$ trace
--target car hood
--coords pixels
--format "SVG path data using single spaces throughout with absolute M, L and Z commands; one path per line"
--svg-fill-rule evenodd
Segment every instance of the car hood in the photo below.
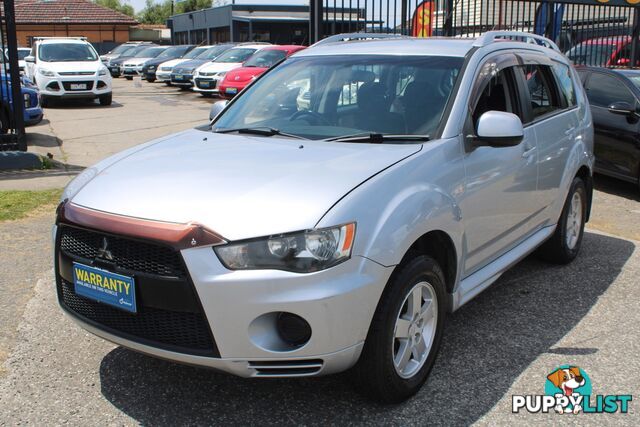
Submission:
M 178 58 L 166 61 L 165 61 L 159 64 L 159 67 L 173 67 L 179 64 L 189 61 L 188 59 L 187 59 Z
M 325 213 L 349 191 L 380 171 L 420 150 L 422 145 L 387 145 L 355 144 L 219 134 L 194 129 L 160 140 L 121 158 L 102 169 L 71 198 L 74 204 L 102 211 L 138 218 L 180 223 L 197 222 L 218 233 L 229 241 L 313 228 Z
M 98 60 L 96 61 L 53 62 L 46 62 L 42 61 L 38 63 L 39 67 L 42 68 L 57 72 L 95 72 L 99 69 L 104 67 L 101 61 Z
M 132 59 L 125 61 L 123 65 L 127 66 L 138 66 L 144 64 L 144 63 L 153 58 L 132 58 Z
M 233 70 L 227 73 L 225 77 L 225 83 L 233 83 L 238 82 L 243 83 L 251 80 L 255 77 L 265 72 L 269 68 L 257 67 L 241 67 Z
M 164 57 L 162 58 L 153 58 L 146 61 L 145 65 L 153 65 L 158 66 L 158 65 L 166 63 L 171 62 L 172 59 L 168 57 Z
M 191 59 L 193 60 L 188 60 L 179 64 L 180 65 L 174 66 L 174 70 L 180 68 L 178 69 L 185 70 L 189 70 L 193 71 L 194 70 L 198 67 L 208 62 L 210 62 L 210 60 L 197 59 Z
M 221 63 L 211 62 L 213 63 L 206 64 L 202 66 L 197 70 L 200 72 L 222 72 L 231 70 L 240 67 L 243 63 Z

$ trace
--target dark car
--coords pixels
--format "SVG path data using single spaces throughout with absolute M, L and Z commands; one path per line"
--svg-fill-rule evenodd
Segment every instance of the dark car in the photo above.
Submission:
M 138 54 L 144 50 L 148 48 L 157 45 L 145 44 L 141 44 L 139 45 L 135 45 L 123 52 L 116 59 L 111 59 L 105 64 L 111 73 L 112 77 L 119 77 L 122 73 L 122 64 L 126 61 L 134 57 Z
M 607 175 L 640 185 L 640 70 L 610 69 L 591 67 L 583 67 L 578 69 L 582 81 L 585 87 L 591 108 L 595 132 L 595 148 L 596 164 L 595 171 Z
M 156 74 L 157 68 L 160 64 L 173 59 L 181 58 L 193 49 L 194 49 L 195 45 L 180 45 L 178 46 L 174 46 L 167 49 L 156 57 L 145 62 L 145 64 L 142 68 L 141 74 L 143 79 L 145 79 L 149 82 L 154 82 L 156 79 Z
M 177 65 L 173 69 L 171 75 L 171 83 L 186 88 L 193 86 L 193 74 L 196 68 L 208 62 L 215 60 L 220 55 L 236 45 L 230 43 L 228 44 L 224 44 L 216 45 L 211 47 L 195 58 Z

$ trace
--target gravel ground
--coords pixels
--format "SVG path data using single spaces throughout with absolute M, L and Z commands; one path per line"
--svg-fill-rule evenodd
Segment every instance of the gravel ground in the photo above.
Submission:
M 640 299 L 639 202 L 637 187 L 598 176 L 590 231 L 585 235 L 582 252 L 574 263 L 561 267 L 546 264 L 530 257 L 506 273 L 497 283 L 448 318 L 443 347 L 427 385 L 411 400 L 398 406 L 377 406 L 354 393 L 349 375 L 293 380 L 248 380 L 147 357 L 113 345 L 84 332 L 63 315 L 57 305 L 51 263 L 49 234 L 52 217 L 48 212 L 18 221 L 0 223 L 0 402 L 0 425 L 34 424 L 131 425 L 137 424 L 220 425 L 368 424 L 411 425 L 505 425 L 520 424 L 640 425 L 636 401 L 631 403 L 631 414 L 561 416 L 553 414 L 511 414 L 511 396 L 515 394 L 542 394 L 546 375 L 559 364 L 577 364 L 589 374 L 596 394 L 640 394 L 636 377 L 640 369 L 640 315 L 636 302 Z M 86 146 L 94 136 L 87 131 L 84 137 L 63 143 L 68 156 L 81 164 L 95 154 Z M 162 95 L 129 97 L 141 107 L 156 101 L 184 103 L 192 94 Z M 73 131 L 73 121 L 56 121 L 63 109 L 52 112 L 50 127 L 63 134 Z M 142 142 L 153 130 L 139 121 L 127 144 Z M 191 106 L 193 113 L 204 114 L 206 102 Z M 96 152 L 103 153 L 112 149 L 100 143 Z M 109 137 L 122 138 L 120 127 Z M 120 118 L 123 107 L 110 110 Z M 140 120 L 152 120 L 145 112 Z M 190 125 L 186 117 L 179 126 Z M 89 114 L 78 108 L 77 114 Z

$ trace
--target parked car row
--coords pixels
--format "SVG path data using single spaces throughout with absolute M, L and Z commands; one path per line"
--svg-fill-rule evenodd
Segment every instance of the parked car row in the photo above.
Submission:
M 231 98 L 266 70 L 288 56 L 306 47 L 295 45 L 273 45 L 266 43 L 224 43 L 216 45 L 204 46 L 186 45 L 166 47 L 137 44 L 130 44 L 124 49 L 116 48 L 117 57 L 109 53 L 103 57 L 113 76 L 117 77 L 123 75 L 128 79 L 138 76 L 152 83 L 158 81 L 165 84 L 195 91 L 206 97 L 216 95 Z

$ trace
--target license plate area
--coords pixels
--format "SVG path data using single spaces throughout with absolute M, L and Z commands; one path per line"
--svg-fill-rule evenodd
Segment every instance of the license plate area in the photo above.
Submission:
M 87 84 L 85 83 L 71 83 L 70 86 L 70 90 L 87 90 Z
M 75 293 L 81 296 L 133 313 L 137 312 L 135 293 L 135 278 L 74 262 L 73 265 L 73 281 Z
M 225 92 L 228 94 L 237 94 L 238 90 L 237 88 L 233 87 L 228 87 Z

